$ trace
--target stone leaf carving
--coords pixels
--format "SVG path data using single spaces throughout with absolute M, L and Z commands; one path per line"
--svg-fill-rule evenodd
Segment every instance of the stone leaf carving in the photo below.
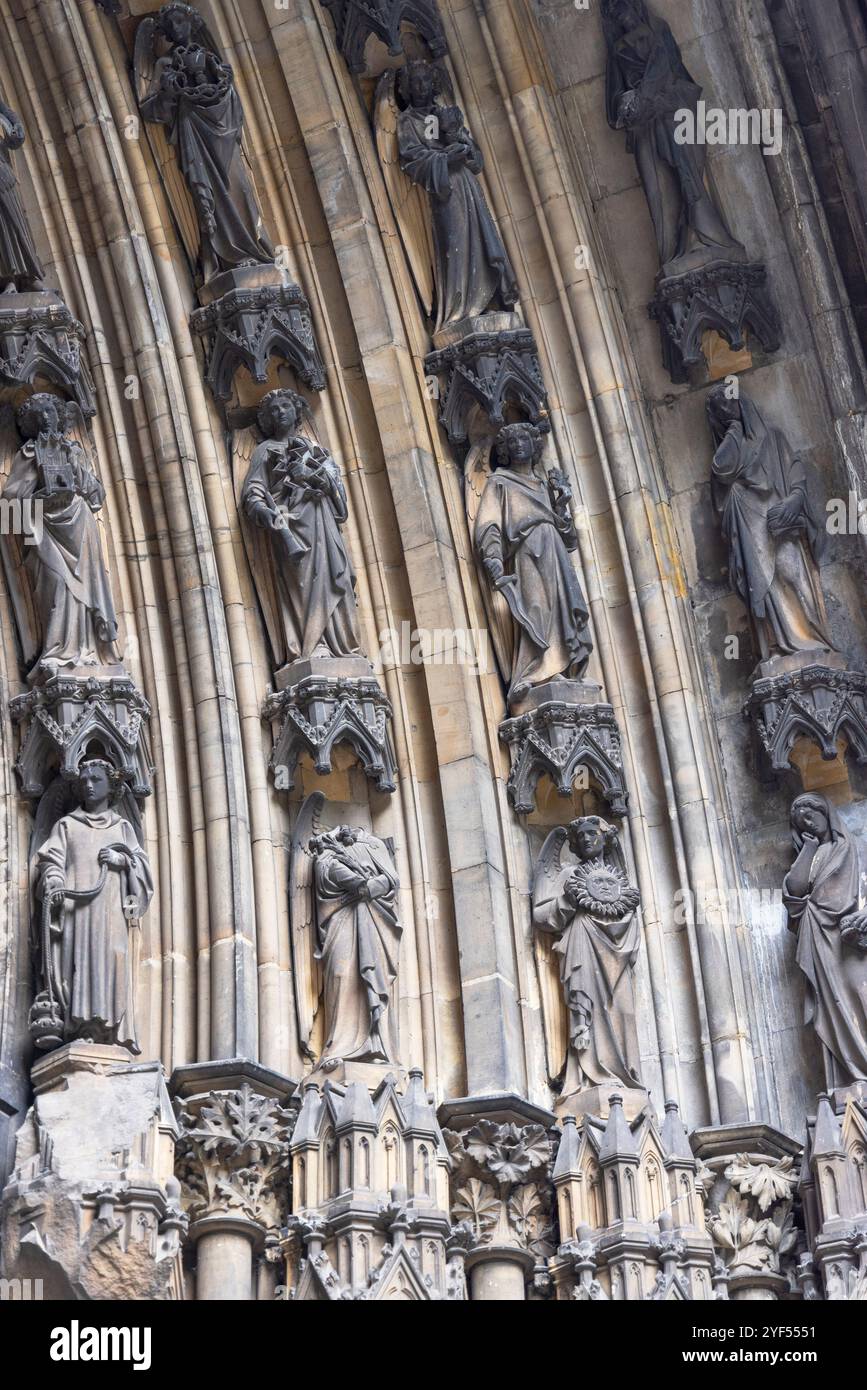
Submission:
M 543 1127 L 537 1124 L 522 1126 L 482 1120 L 464 1132 L 443 1131 L 452 1161 L 453 1221 L 470 1225 L 476 1245 L 513 1245 L 542 1257 L 551 1253 L 552 1216 L 548 1176 L 553 1150 L 551 1139 Z
M 721 1250 L 730 1274 L 753 1271 L 780 1275 L 782 1258 L 794 1249 L 797 1239 L 791 1201 L 799 1178 L 789 1156 L 771 1164 L 754 1162 L 746 1155 L 738 1155 L 734 1162 L 727 1166 L 724 1175 L 731 1185 L 717 1212 L 708 1216 L 708 1230 Z
M 289 1143 L 294 1122 L 293 1113 L 245 1083 L 238 1089 L 193 1097 L 179 1112 L 178 1174 L 187 1190 L 186 1195 L 190 1214 L 194 1219 L 218 1213 L 237 1214 L 269 1230 L 282 1225 L 288 1197 Z

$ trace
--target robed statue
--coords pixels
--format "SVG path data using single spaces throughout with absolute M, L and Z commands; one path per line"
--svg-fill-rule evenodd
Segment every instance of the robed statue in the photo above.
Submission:
M 629 883 L 617 829 L 597 816 L 585 816 L 549 833 L 536 866 L 533 893 L 533 915 L 543 975 L 552 956 L 557 960 L 563 1001 L 568 1015 L 567 1038 L 559 1037 L 557 1017 L 543 979 L 542 990 L 552 1078 L 562 1075 L 562 1099 L 597 1086 L 614 1086 L 641 1091 L 633 982 L 633 973 L 640 946 L 640 931 L 637 915 L 639 892 Z M 575 860 L 563 864 L 562 857 L 566 844 Z
M 797 935 L 796 959 L 806 981 L 805 1023 L 812 1025 L 822 1045 L 825 1067 L 825 1084 L 829 1089 L 867 1078 L 867 916 L 860 909 L 860 867 L 857 847 L 842 824 L 837 812 L 822 795 L 807 792 L 796 798 L 790 811 L 795 860 L 783 884 L 783 900 L 789 915 L 789 926 Z
M 122 782 L 114 768 L 103 759 L 93 758 L 80 765 L 77 784 L 77 808 L 61 816 L 36 851 L 33 866 L 35 897 L 41 924 L 38 956 L 42 989 L 30 1017 L 40 1024 L 34 1031 L 38 1046 L 47 1047 L 78 1039 L 120 1046 L 139 1053 L 135 1010 L 138 921 L 147 908 L 154 890 L 149 862 L 131 824 L 113 806 Z
M 466 126 L 460 108 L 438 101 L 446 76 L 435 64 L 417 59 L 396 72 L 385 72 L 377 92 L 377 144 L 387 185 L 420 296 L 436 330 L 491 311 L 510 310 L 519 300 L 516 278 L 478 178 L 484 167 L 483 155 Z
M 651 11 L 645 0 L 602 0 L 602 17 L 607 50 L 606 102 L 609 125 L 627 131 L 627 147 L 634 155 L 655 230 L 663 276 L 676 276 L 718 262 L 746 262 L 745 248 L 733 236 L 705 183 L 706 146 L 696 141 L 680 143 L 676 137 L 677 122 L 687 110 L 696 115 L 702 91 L 685 66 L 669 25 Z
M 24 442 L 14 457 L 3 495 L 4 502 L 19 504 L 27 535 L 4 536 L 4 561 L 26 663 L 31 668 L 30 682 L 42 682 L 64 668 L 110 666 L 119 661 L 116 649 L 117 621 L 96 518 L 105 498 L 104 488 L 93 470 L 86 449 L 73 432 L 75 420 L 85 436 L 79 409 L 48 393 L 37 393 L 26 400 L 17 412 L 17 424 Z
M 290 868 L 291 884 L 291 923 L 297 1011 L 301 1049 L 325 1071 L 345 1062 L 398 1063 L 398 1046 L 394 999 L 402 926 L 398 913 L 399 880 L 390 851 L 382 839 L 360 828 L 344 825 L 325 831 L 319 822 L 325 796 L 317 792 L 307 797 L 301 808 L 293 836 Z M 325 1014 L 319 1023 L 320 1006 Z M 315 1045 L 314 1032 L 321 1041 Z
M 325 449 L 298 432 L 305 401 L 290 389 L 276 389 L 263 398 L 257 417 L 262 439 L 253 452 L 241 492 L 241 507 L 253 526 L 268 536 L 274 588 L 279 601 L 283 654 L 287 663 L 319 655 L 338 658 L 360 653 L 355 590 L 355 577 L 341 529 L 348 516 L 347 499 L 337 464 Z
M 834 651 L 817 568 L 825 543 L 824 518 L 809 496 L 807 470 L 782 433 L 766 424 L 757 406 L 742 393 L 731 398 L 727 387 L 721 383 L 708 395 L 707 412 L 715 447 L 712 471 L 712 495 L 728 548 L 730 581 L 753 617 L 761 661 L 773 656 Z
M 0 98 L 0 289 L 5 293 L 41 290 L 44 273 L 22 204 L 18 184 L 12 164 L 11 154 L 25 143 L 25 131 L 19 116 Z
M 137 30 L 134 62 L 141 114 L 145 121 L 165 128 L 196 210 L 205 279 L 219 272 L 253 264 L 274 264 L 274 251 L 265 229 L 242 144 L 243 110 L 231 67 L 225 63 L 202 18 L 192 6 L 182 3 L 165 4 L 155 17 L 146 17 Z
M 499 610 L 494 606 L 492 632 L 511 707 L 524 698 L 532 688 L 565 679 L 581 680 L 592 652 L 588 610 L 571 557 L 579 544 L 570 510 L 571 491 L 560 472 L 546 473 L 540 465 L 544 439 L 536 426 L 525 422 L 503 426 L 493 447 L 494 472 L 488 472 L 483 454 L 468 469 L 468 511 L 476 553 L 493 594 L 500 600 Z

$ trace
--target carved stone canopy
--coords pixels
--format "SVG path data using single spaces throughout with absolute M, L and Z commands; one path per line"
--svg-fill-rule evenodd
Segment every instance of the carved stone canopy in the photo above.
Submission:
M 543 430 L 548 430 L 547 395 L 533 332 L 521 325 L 516 314 L 486 314 L 473 323 L 466 335 L 439 346 L 424 360 L 427 375 L 441 380 L 439 419 L 451 443 L 466 443 L 474 417 L 480 413 L 493 433 L 504 423 L 509 407 Z M 444 332 L 436 335 L 437 340 L 454 335 Z
M 720 334 L 735 353 L 746 346 L 746 331 L 751 330 L 767 353 L 777 352 L 781 339 L 779 321 L 767 287 L 765 266 L 761 265 L 723 262 L 676 276 L 658 279 L 655 296 L 648 307 L 649 317 L 659 323 L 664 364 L 674 383 L 685 383 L 689 378 L 689 369 L 703 362 L 702 340 L 705 333 L 712 330 Z
M 96 410 L 93 384 L 86 358 L 82 350 L 86 332 L 57 294 L 45 290 L 0 296 L 0 387 L 17 388 L 30 386 L 39 378 L 44 378 L 73 398 L 85 416 L 92 416 Z
M 366 67 L 364 51 L 368 38 L 373 34 L 387 46 L 390 54 L 395 56 L 403 52 L 402 25 L 407 23 L 413 26 L 425 41 L 432 56 L 437 59 L 447 52 L 447 44 L 435 0 L 321 0 L 331 13 L 335 24 L 337 45 L 351 73 L 363 73 Z
M 824 761 L 830 763 L 838 759 L 841 746 L 846 746 L 858 764 L 867 763 L 867 677 L 864 673 L 842 669 L 843 661 L 806 664 L 801 668 L 754 680 L 751 692 L 743 707 L 743 714 L 754 730 L 757 761 L 769 765 L 773 771 L 793 771 L 792 753 L 799 740 L 807 740 L 818 748 Z
M 509 800 L 519 814 L 530 814 L 536 807 L 536 790 L 541 777 L 548 775 L 561 796 L 570 798 L 580 778 L 584 787 L 598 786 L 612 816 L 625 816 L 628 796 L 624 784 L 619 727 L 611 705 L 593 700 L 591 691 L 601 694 L 599 687 L 587 685 L 588 697 L 582 702 L 552 699 L 516 717 L 506 719 L 499 727 L 499 736 L 510 748 L 512 766 L 507 785 Z

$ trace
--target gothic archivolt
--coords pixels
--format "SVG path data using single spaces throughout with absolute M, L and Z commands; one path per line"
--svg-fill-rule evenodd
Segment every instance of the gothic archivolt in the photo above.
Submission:
M 831 458 L 808 440 L 774 285 L 789 273 L 740 228 L 756 169 L 733 186 L 671 134 L 675 108 L 704 93 L 677 42 L 684 6 L 610 2 L 599 16 L 543 14 L 530 36 L 520 3 L 467 11 L 431 2 L 240 7 L 27 0 L 3 13 L 0 203 L 2 502 L 23 520 L 2 541 L 3 821 L 10 878 L 0 1041 L 19 1129 L 1 1216 L 5 1266 L 46 1269 L 54 1297 L 99 1297 L 103 1240 L 117 1241 L 126 1289 L 154 1297 L 350 1299 L 860 1297 L 865 1255 L 855 1237 L 839 1249 L 824 1164 L 864 1122 L 859 783 L 854 761 L 867 755 L 861 633 L 827 600 L 821 537 Z M 620 247 L 593 159 L 610 156 L 656 279 L 615 302 Z M 743 876 L 779 892 L 797 945 L 759 979 Z M 739 600 L 756 659 L 735 692 L 703 626 Z M 762 821 L 763 865 L 741 847 L 763 787 L 777 774 L 772 813 L 792 820 L 793 862 L 776 821 Z M 762 989 L 791 1000 L 803 1073 L 787 1071 Z M 67 1091 L 81 1118 L 114 1098 L 114 1125 L 72 1156 Z M 585 24 L 581 78 L 551 44 L 558 24 Z M 704 412 L 675 448 L 654 411 Z M 438 659 L 415 662 L 401 636 L 445 633 Z M 715 577 L 696 540 L 717 528 L 729 555 Z M 631 314 L 640 297 L 662 331 L 662 362 Z M 579 86 L 590 133 L 583 155 L 568 124 Z M 792 1206 L 808 1104 L 801 1216 Z M 46 1199 L 34 1218 L 27 1186 L 39 1177 Z

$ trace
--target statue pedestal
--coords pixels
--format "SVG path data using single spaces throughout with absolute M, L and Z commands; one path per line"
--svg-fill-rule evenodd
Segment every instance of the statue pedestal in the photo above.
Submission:
M 776 658 L 759 664 L 753 676 L 751 693 L 743 708 L 744 716 L 753 726 L 757 766 L 764 760 L 773 771 L 799 771 L 805 790 L 815 789 L 846 776 L 844 758 L 847 747 L 859 763 L 867 762 L 867 674 L 845 669 L 845 661 L 836 653 L 818 649 L 814 659 L 810 653 Z M 823 773 L 818 759 L 810 756 L 810 747 L 817 749 L 826 767 Z M 827 766 L 837 764 L 837 775 Z
M 590 682 L 562 680 L 536 687 L 512 707 L 511 716 L 498 726 L 500 739 L 509 745 L 512 765 L 507 785 L 509 800 L 518 813 L 531 813 L 536 807 L 536 788 L 543 773 L 548 775 L 561 796 L 570 798 L 574 790 L 597 786 L 614 817 L 625 816 L 627 798 L 623 778 L 620 733 L 612 706 L 600 700 L 601 688 Z
M 56 777 L 73 778 L 90 744 L 96 742 L 124 776 L 133 795 L 140 798 L 150 794 L 152 770 L 146 730 L 151 708 L 121 665 L 112 668 L 98 667 L 74 668 L 63 671 L 9 702 L 12 722 L 21 726 L 22 739 L 15 767 L 24 797 L 39 798 Z
M 561 1122 L 565 1116 L 573 1116 L 578 1120 L 588 1115 L 607 1120 L 610 1110 L 610 1098 L 615 1094 L 621 1098 L 623 1112 L 628 1122 L 638 1118 L 650 1105 L 649 1093 L 643 1088 L 629 1088 L 616 1084 L 590 1087 L 558 1097 L 554 1105 L 554 1112 Z
M 179 1187 L 173 1175 L 175 1142 L 178 1132 L 159 1062 L 139 1063 L 122 1047 L 75 1042 L 58 1049 L 36 1062 L 31 1073 L 36 1097 L 17 1138 L 14 1172 L 0 1199 L 4 1276 L 41 1278 L 44 1297 L 60 1299 L 182 1298 L 180 1244 L 186 1225 L 178 1200 Z
M 468 319 L 445 327 L 434 335 L 434 351 L 425 358 L 426 375 L 443 379 L 439 418 L 452 443 L 464 443 L 470 436 L 470 423 L 473 415 L 482 412 L 494 434 L 504 422 L 506 407 L 510 404 L 517 408 L 519 414 L 544 430 L 548 429 L 546 392 L 533 335 L 514 312 L 495 312 Z
M 333 749 L 338 743 L 352 746 L 365 772 L 381 791 L 394 792 L 396 768 L 388 727 L 393 708 L 374 675 L 372 665 L 363 657 L 331 658 L 315 657 L 283 667 L 277 674 L 277 691 L 265 698 L 262 718 L 281 724 L 269 764 L 278 790 L 292 790 L 299 755 L 307 751 L 319 775 L 330 774 Z
M 86 336 L 84 328 L 73 316 L 59 295 L 49 290 L 0 295 L 0 386 L 16 390 L 33 384 L 37 377 L 43 377 L 72 396 L 87 417 L 95 413 L 94 388 L 87 363 L 80 350 Z
M 766 352 L 775 352 L 780 346 L 780 331 L 776 313 L 767 288 L 765 267 L 760 264 L 747 264 L 734 261 L 720 261 L 677 275 L 659 275 L 653 300 L 648 307 L 649 316 L 659 323 L 664 364 L 675 384 L 689 381 L 688 369 L 703 362 L 702 339 L 706 331 L 715 330 L 736 352 L 744 348 L 747 327 L 755 334 Z
M 207 348 L 206 381 L 219 401 L 230 399 L 234 374 L 244 366 L 257 384 L 267 381 L 269 359 L 273 356 L 282 357 L 311 389 L 322 390 L 325 384 L 325 374 L 314 336 L 308 302 L 299 286 L 291 282 L 283 271 L 271 264 L 254 264 L 222 272 L 206 282 L 199 290 L 200 308 L 191 315 L 191 330 L 205 339 Z
M 370 1062 L 340 1059 L 334 1066 L 319 1063 L 310 1074 L 304 1078 L 304 1082 L 313 1081 L 320 1085 L 327 1081 L 343 1086 L 358 1082 L 374 1091 L 389 1077 L 398 1092 L 403 1092 L 406 1087 L 408 1075 L 406 1068 L 397 1063 L 379 1062 Z

